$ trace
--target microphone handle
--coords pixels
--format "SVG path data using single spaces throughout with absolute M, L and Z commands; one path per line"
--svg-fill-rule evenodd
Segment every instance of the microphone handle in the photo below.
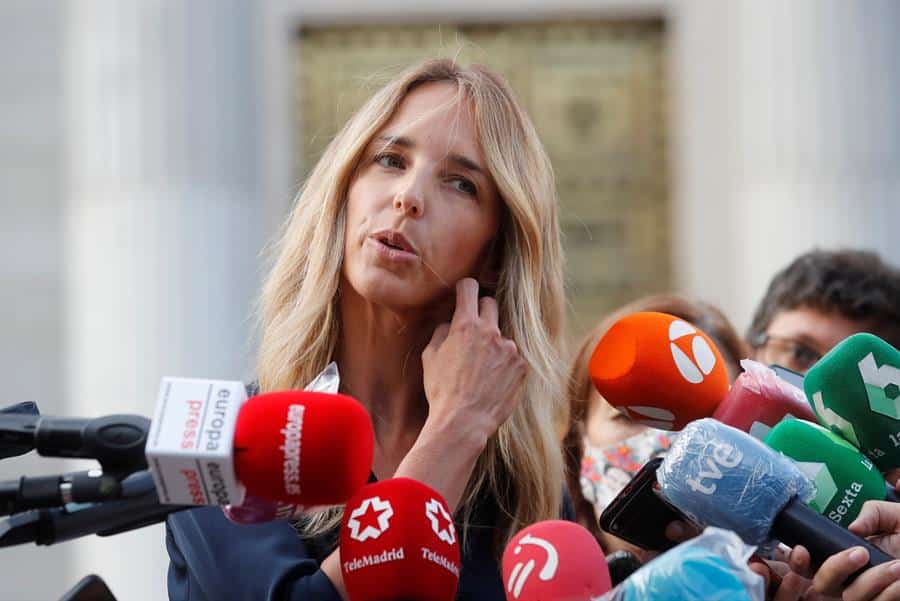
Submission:
M 848 548 L 859 546 L 866 548 L 869 554 L 869 562 L 848 578 L 845 585 L 850 583 L 864 571 L 873 566 L 892 561 L 892 557 L 876 546 L 823 516 L 802 502 L 798 497 L 794 497 L 775 518 L 771 532 L 772 537 L 791 547 L 800 544 L 808 549 L 813 565 L 816 569 L 829 557 Z

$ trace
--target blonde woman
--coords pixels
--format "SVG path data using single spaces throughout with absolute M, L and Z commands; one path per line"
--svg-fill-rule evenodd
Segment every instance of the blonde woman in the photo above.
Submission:
M 506 541 L 522 526 L 561 515 L 564 472 L 551 418 L 564 396 L 565 367 L 559 358 L 564 306 L 557 205 L 551 166 L 530 121 L 501 77 L 483 67 L 462 67 L 450 60 L 435 60 L 411 68 L 374 95 L 338 133 L 315 168 L 298 199 L 281 240 L 278 257 L 262 295 L 263 334 L 257 367 L 261 391 L 303 387 L 333 359 L 339 366 L 342 391 L 360 400 L 372 416 L 376 439 L 373 478 L 404 476 L 417 479 L 440 491 L 454 510 L 463 541 L 463 564 L 458 599 L 504 600 L 498 560 Z M 218 508 L 208 508 L 175 514 L 168 522 L 169 590 L 172 599 L 346 599 L 335 540 L 340 512 L 319 515 L 293 528 L 284 522 L 242 528 L 226 522 Z

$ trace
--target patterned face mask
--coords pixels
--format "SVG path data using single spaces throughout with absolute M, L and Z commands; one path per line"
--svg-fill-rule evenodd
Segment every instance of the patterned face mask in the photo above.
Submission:
M 649 428 L 623 441 L 607 447 L 593 447 L 585 438 L 585 452 L 581 462 L 580 482 L 583 496 L 594 505 L 597 517 L 618 494 L 645 463 L 650 459 L 668 450 L 676 434 L 671 432 Z

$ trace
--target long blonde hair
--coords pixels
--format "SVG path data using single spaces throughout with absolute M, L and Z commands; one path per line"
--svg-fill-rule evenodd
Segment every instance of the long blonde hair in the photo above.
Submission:
M 558 517 L 563 487 L 563 467 L 553 428 L 553 412 L 563 403 L 566 368 L 562 358 L 564 315 L 563 260 L 557 216 L 557 201 L 552 167 L 531 122 L 503 79 L 486 67 L 473 65 L 466 68 L 449 59 L 429 60 L 407 70 L 383 87 L 354 115 L 330 143 L 300 193 L 277 249 L 277 259 L 264 287 L 261 300 L 262 336 L 257 365 L 261 391 L 304 387 L 332 358 L 339 336 L 338 299 L 345 230 L 345 202 L 350 183 L 365 148 L 414 88 L 428 82 L 452 82 L 471 107 L 480 146 L 505 206 L 505 216 L 498 235 L 499 275 L 495 292 L 499 307 L 501 331 L 513 340 L 529 366 L 524 393 L 514 413 L 490 440 L 478 461 L 465 491 L 459 515 L 465 530 L 478 497 L 492 495 L 499 509 L 496 543 L 501 546 L 520 528 L 536 521 Z M 340 511 L 316 518 L 302 528 L 306 534 L 319 534 L 334 527 Z

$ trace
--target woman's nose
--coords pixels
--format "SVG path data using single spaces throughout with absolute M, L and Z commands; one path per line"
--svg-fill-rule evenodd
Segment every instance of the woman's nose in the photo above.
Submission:
M 393 207 L 397 210 L 409 216 L 418 218 L 422 216 L 424 212 L 424 204 L 421 192 L 411 185 L 405 187 L 398 191 L 393 200 Z

